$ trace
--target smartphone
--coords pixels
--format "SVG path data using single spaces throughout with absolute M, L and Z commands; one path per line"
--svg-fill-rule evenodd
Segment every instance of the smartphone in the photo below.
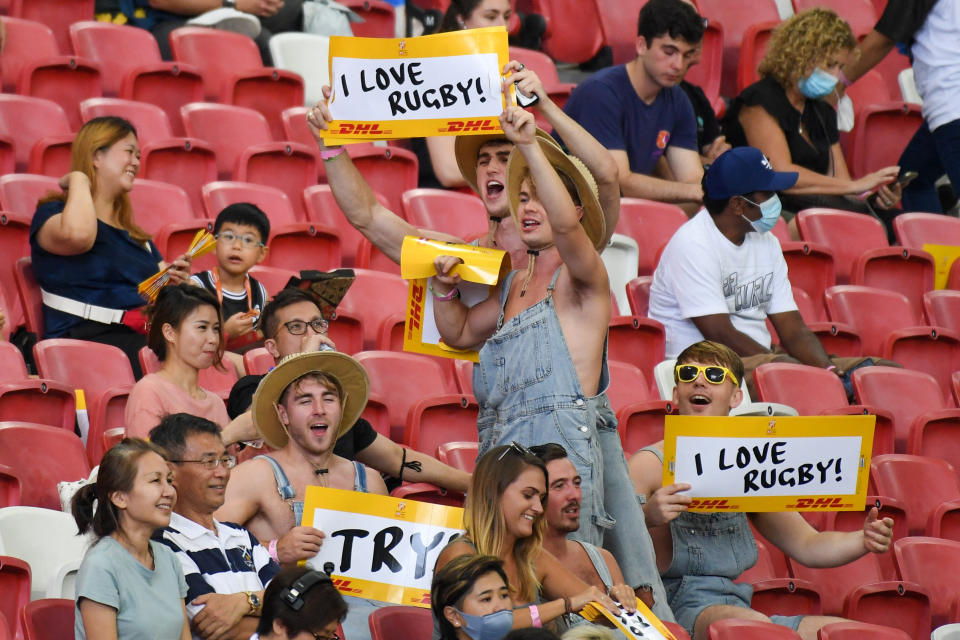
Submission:
M 523 93 L 519 90 L 518 83 L 514 82 L 516 101 L 518 106 L 525 108 L 533 106 L 539 102 L 539 98 L 536 94 L 529 96 Z
M 918 171 L 907 171 L 900 175 L 897 181 L 901 188 L 905 187 L 916 178 L 918 177 Z

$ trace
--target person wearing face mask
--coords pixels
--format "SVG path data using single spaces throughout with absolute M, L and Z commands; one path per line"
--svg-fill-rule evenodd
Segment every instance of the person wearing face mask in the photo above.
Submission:
M 776 171 L 796 172 L 798 177 L 794 185 L 780 195 L 788 222 L 797 211 L 812 207 L 827 207 L 871 214 L 881 219 L 889 229 L 892 218 L 899 213 L 900 187 L 895 181 L 901 168 L 889 166 L 855 179 L 851 176 L 839 144 L 838 113 L 825 99 L 832 97 L 845 67 L 856 59 L 856 40 L 848 24 L 829 9 L 815 8 L 795 15 L 780 25 L 771 37 L 766 53 L 758 68 L 761 80 L 746 88 L 732 103 L 722 124 L 732 146 L 754 146 L 763 151 Z
M 508 586 L 508 580 L 499 557 L 487 555 L 466 555 L 454 559 L 435 573 L 431 589 L 431 604 L 434 616 L 439 624 L 441 640 L 501 640 L 513 627 L 513 605 Z
M 687 346 L 705 339 L 728 345 L 744 359 L 748 385 L 752 385 L 752 369 L 766 362 L 796 362 L 829 369 L 841 376 L 845 363 L 834 363 L 827 355 L 818 339 L 806 326 L 793 299 L 787 268 L 778 240 L 770 232 L 781 214 L 782 206 L 777 193 L 793 186 L 798 180 L 797 172 L 777 172 L 761 151 L 752 147 L 736 147 L 719 156 L 706 172 L 703 183 L 705 207 L 677 231 L 666 246 L 654 275 L 650 293 L 649 316 L 665 325 L 666 358 L 674 358 Z M 782 350 L 774 353 L 766 321 L 769 317 L 780 338 Z

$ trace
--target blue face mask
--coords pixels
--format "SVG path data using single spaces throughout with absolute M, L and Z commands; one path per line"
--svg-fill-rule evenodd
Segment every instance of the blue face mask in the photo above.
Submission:
M 514 614 L 512 610 L 508 609 L 481 616 L 468 614 L 458 610 L 465 623 L 464 632 L 473 640 L 500 640 L 512 630 Z
M 778 196 L 775 194 L 761 203 L 755 203 L 741 195 L 740 197 L 747 202 L 760 208 L 761 212 L 761 218 L 757 220 L 751 220 L 742 214 L 741 215 L 751 226 L 756 232 L 761 233 L 767 232 L 772 230 L 776 224 L 781 214 L 782 206 Z
M 834 76 L 819 68 L 815 68 L 813 72 L 808 76 L 798 81 L 798 88 L 805 97 L 812 99 L 819 99 L 828 95 L 833 91 L 838 79 Z

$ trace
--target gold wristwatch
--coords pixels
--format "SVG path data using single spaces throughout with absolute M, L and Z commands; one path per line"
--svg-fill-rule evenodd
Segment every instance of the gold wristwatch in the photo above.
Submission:
M 246 596 L 250 609 L 249 615 L 259 616 L 261 612 L 262 602 L 260 598 L 256 593 L 249 591 L 243 592 Z

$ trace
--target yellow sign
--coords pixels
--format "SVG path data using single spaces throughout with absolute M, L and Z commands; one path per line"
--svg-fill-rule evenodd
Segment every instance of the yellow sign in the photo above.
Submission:
M 363 140 L 383 140 L 444 135 L 502 133 L 498 119 L 504 108 L 500 74 L 508 59 L 508 36 L 504 27 L 488 27 L 403 39 L 340 37 L 330 37 L 329 62 L 332 94 L 328 103 L 333 120 L 323 137 L 327 144 L 341 144 Z
M 960 247 L 955 246 L 932 244 L 924 244 L 922 248 L 933 256 L 935 263 L 935 289 L 946 289 L 949 275 L 953 263 L 960 255 Z
M 333 582 L 341 593 L 368 599 L 427 608 L 430 604 L 430 589 L 434 566 L 439 553 L 454 538 L 462 533 L 463 509 L 358 492 L 307 486 L 302 524 L 320 529 L 327 535 L 318 553 L 306 563 L 319 571 L 331 563 Z
M 774 511 L 827 511 L 862 510 L 865 502 L 872 449 L 875 415 L 809 417 L 732 417 L 666 416 L 665 427 L 663 483 L 685 482 L 693 486 L 688 493 L 694 498 L 689 510 L 698 512 L 717 511 L 753 512 Z
M 589 603 L 580 614 L 590 622 L 595 622 L 602 618 L 608 620 L 629 639 L 636 640 L 676 640 L 676 638 L 642 601 L 636 599 L 637 612 L 630 614 L 621 606 L 618 614 L 614 614 L 599 603 L 594 602 Z
M 474 349 L 462 350 L 443 345 L 434 317 L 433 298 L 428 289 L 428 278 L 436 275 L 434 260 L 441 255 L 457 256 L 464 261 L 452 270 L 464 280 L 458 286 L 462 302 L 470 308 L 488 297 L 490 290 L 510 269 L 509 255 L 501 250 L 416 237 L 407 235 L 403 241 L 401 253 L 401 276 L 410 281 L 404 336 L 404 350 L 446 357 L 478 361 L 478 351 Z

